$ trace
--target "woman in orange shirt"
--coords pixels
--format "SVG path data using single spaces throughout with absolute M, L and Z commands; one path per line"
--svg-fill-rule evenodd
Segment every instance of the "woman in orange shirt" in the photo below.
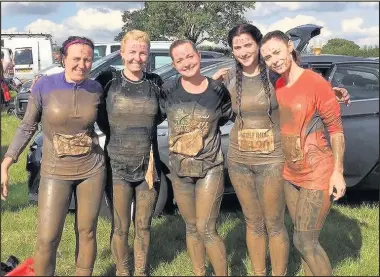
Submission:
M 332 272 L 330 261 L 319 242 L 319 235 L 331 205 L 332 200 L 336 200 L 344 195 L 346 186 L 343 176 L 343 161 L 345 144 L 339 104 L 329 83 L 321 76 L 313 71 L 301 68 L 297 63 L 297 56 L 292 42 L 282 31 L 273 31 L 263 37 L 261 49 L 261 53 L 268 67 L 282 76 L 276 83 L 276 92 L 280 113 L 280 123 L 282 147 L 285 158 L 283 176 L 285 180 L 285 199 L 295 227 L 293 239 L 294 245 L 301 254 L 306 275 L 331 276 Z M 331 148 L 324 134 L 324 127 L 326 127 L 330 136 Z

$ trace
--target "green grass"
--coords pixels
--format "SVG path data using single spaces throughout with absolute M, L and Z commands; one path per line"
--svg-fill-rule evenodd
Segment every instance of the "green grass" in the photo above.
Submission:
M 363 205 L 359 207 L 337 205 L 332 208 L 321 234 L 321 243 L 330 258 L 335 275 L 346 276 L 379 276 L 379 205 Z M 1 261 L 5 261 L 9 255 L 14 255 L 22 260 L 32 256 L 35 245 L 37 224 L 37 206 L 29 205 L 27 199 L 27 175 L 25 170 L 26 150 L 20 158 L 18 163 L 13 166 L 10 171 L 11 181 L 8 200 L 1 203 Z M 157 276 L 192 275 L 190 259 L 186 252 L 185 237 L 185 226 L 179 214 L 154 219 L 152 225 L 152 235 L 150 255 L 150 267 L 151 274 Z M 245 230 L 242 212 L 223 212 L 217 229 L 226 243 L 230 275 L 248 275 L 252 273 L 245 242 Z M 73 213 L 68 213 L 61 242 L 58 249 L 56 275 L 74 275 L 74 268 L 75 237 L 73 228 L 74 222 Z M 109 243 L 110 223 L 100 217 L 98 225 L 98 253 L 93 275 L 109 276 L 114 274 Z M 1 158 L 14 134 L 20 121 L 14 117 L 1 113 Z M 298 253 L 291 245 L 288 271 L 288 275 L 303 276 Z M 289 236 L 292 237 L 290 216 L 286 216 L 286 224 L 289 231 Z M 130 237 L 130 244 L 132 244 L 133 228 L 131 228 Z M 206 271 L 210 275 L 212 270 L 209 264 Z

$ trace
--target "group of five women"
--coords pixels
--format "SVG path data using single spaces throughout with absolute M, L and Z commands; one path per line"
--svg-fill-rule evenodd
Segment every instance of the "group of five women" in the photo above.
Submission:
M 134 252 L 134 275 L 149 275 L 148 262 L 151 224 L 161 173 L 157 141 L 157 125 L 167 118 L 169 131 L 169 175 L 178 207 L 186 226 L 186 243 L 195 276 L 205 276 L 206 253 L 217 276 L 228 276 L 226 247 L 216 228 L 224 187 L 224 160 L 222 151 L 220 126 L 231 120 L 235 122 L 231 131 L 227 162 L 229 175 L 243 211 L 246 223 L 246 241 L 254 275 L 267 275 L 266 252 L 268 242 L 273 275 L 286 276 L 289 252 L 289 238 L 284 223 L 284 216 L 286 203 L 294 224 L 294 244 L 301 255 L 306 275 L 332 275 L 332 269 L 328 257 L 319 243 L 319 234 L 332 202 L 344 195 L 345 187 L 343 168 L 344 139 L 337 96 L 347 102 L 349 97 L 345 89 L 333 88 L 318 74 L 300 67 L 293 44 L 285 34 L 279 31 L 270 32 L 263 37 L 259 29 L 250 24 L 241 24 L 230 30 L 227 39 L 237 64 L 232 68 L 223 68 L 210 78 L 200 74 L 200 55 L 193 43 L 187 40 L 176 40 L 169 49 L 173 66 L 181 75 L 174 84 L 167 86 L 158 75 L 143 71 L 149 56 L 150 39 L 147 33 L 137 30 L 128 31 L 122 39 L 120 52 L 125 68 L 119 71 L 110 69 L 103 71 L 96 80 L 87 80 L 92 64 L 94 44 L 86 37 L 69 37 L 62 46 L 64 72 L 40 78 L 33 86 L 25 116 L 6 154 L 1 166 L 2 199 L 7 197 L 8 169 L 15 162 L 34 134 L 38 123 L 42 120 L 44 139 L 38 205 L 38 234 L 35 255 L 35 275 L 53 275 L 55 271 L 56 254 L 72 192 L 76 200 L 76 275 L 91 276 L 96 256 L 96 227 L 103 190 L 108 188 L 113 210 L 111 249 L 117 276 L 130 276 L 128 240 L 132 198 L 136 200 Z M 93 128 L 95 122 L 106 136 L 106 144 L 103 153 Z M 330 134 L 331 148 L 324 135 L 324 126 Z M 277 73 L 278 79 L 272 83 L 269 75 Z

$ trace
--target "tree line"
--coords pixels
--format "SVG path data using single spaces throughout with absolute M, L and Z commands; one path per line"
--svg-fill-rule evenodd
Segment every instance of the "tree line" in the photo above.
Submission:
M 210 2 L 204 1 L 188 2 L 184 1 L 172 2 L 166 2 L 146 1 L 142 9 L 131 11 L 124 11 L 122 18 L 124 25 L 120 33 L 115 37 L 115 41 L 120 41 L 127 30 L 138 29 L 143 30 L 150 34 L 151 41 L 162 40 L 188 39 L 192 41 L 197 45 L 206 40 L 217 44 L 220 43 L 226 46 L 226 35 L 231 28 L 240 23 L 247 23 L 248 21 L 244 14 L 247 10 L 255 8 L 255 2 Z M 361 48 L 355 42 L 339 38 L 330 39 L 322 48 L 322 54 L 332 54 L 356 56 L 367 57 L 379 57 L 379 46 L 365 46 Z M 219 51 L 229 55 L 230 50 L 222 47 L 201 46 L 200 49 Z M 307 52 L 312 52 L 310 47 Z

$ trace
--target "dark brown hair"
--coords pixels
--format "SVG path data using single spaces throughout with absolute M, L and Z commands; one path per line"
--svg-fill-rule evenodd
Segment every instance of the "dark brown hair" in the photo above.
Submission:
M 191 45 L 194 50 L 194 51 L 198 53 L 198 51 L 196 47 L 196 46 L 193 41 L 185 39 L 180 39 L 175 41 L 170 45 L 169 52 L 171 59 L 173 60 L 172 52 L 174 48 L 175 48 L 181 45 L 188 43 Z
M 250 35 L 259 47 L 263 36 L 260 31 L 257 27 L 251 24 L 239 24 L 230 30 L 228 34 L 228 44 L 233 50 L 233 38 L 240 35 L 245 33 Z M 241 114 L 241 109 L 242 87 L 242 66 L 235 58 L 236 66 L 236 89 L 237 95 L 236 102 L 238 109 L 238 115 L 240 127 L 243 128 L 244 123 Z M 270 101 L 270 95 L 271 95 L 269 82 L 266 67 L 264 62 L 261 57 L 259 52 L 258 58 L 259 60 L 260 78 L 269 101 Z
M 67 56 L 68 47 L 74 44 L 85 44 L 89 46 L 93 51 L 94 49 L 94 43 L 89 39 L 85 37 L 75 36 L 70 36 L 68 39 L 63 42 L 61 48 L 60 47 L 60 52 L 62 56 L 60 62 L 62 66 L 63 67 L 64 67 L 63 60 L 63 56 Z
M 261 42 L 261 46 L 262 45 L 269 40 L 274 38 L 283 41 L 287 45 L 290 40 L 290 39 L 284 32 L 277 30 L 276 30 L 266 34 L 263 38 Z M 291 54 L 293 59 L 298 65 L 300 62 L 300 57 L 298 53 L 294 48 Z

